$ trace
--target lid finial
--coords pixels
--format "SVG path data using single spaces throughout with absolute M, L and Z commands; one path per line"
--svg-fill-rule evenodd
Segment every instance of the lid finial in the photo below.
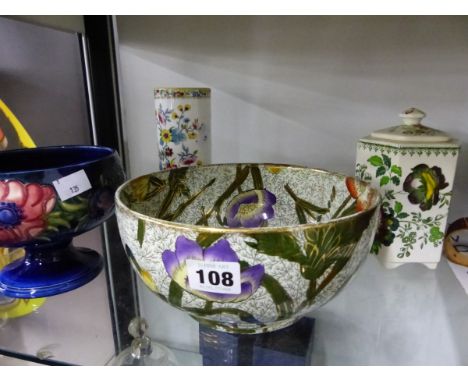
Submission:
M 406 125 L 410 125 L 417 126 L 421 124 L 421 120 L 427 115 L 424 112 L 416 108 L 412 107 L 405 110 L 403 113 L 399 114 L 399 116 L 403 119 L 403 123 Z

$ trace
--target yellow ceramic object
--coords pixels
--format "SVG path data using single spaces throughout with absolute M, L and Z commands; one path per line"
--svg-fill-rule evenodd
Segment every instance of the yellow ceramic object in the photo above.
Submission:
M 21 146 L 25 148 L 35 148 L 36 146 L 34 142 L 26 130 L 14 114 L 0 98 L 0 110 L 4 113 L 5 117 L 9 120 L 17 134 L 20 142 Z
M 3 302 L 0 298 L 0 320 L 10 319 L 27 315 L 35 311 L 44 304 L 46 298 L 39 298 L 35 299 L 9 299 Z M 21 248 L 10 251 L 6 248 L 0 248 L 0 269 L 12 262 L 23 257 L 25 253 L 24 249 Z
M 0 295 L 0 320 L 4 320 L 24 316 L 29 314 L 35 311 L 44 304 L 46 298 L 28 299 L 10 299 L 6 298 L 2 300 Z M 21 146 L 25 148 L 35 148 L 36 146 L 34 142 L 26 130 L 14 114 L 0 98 L 0 109 L 12 125 L 18 137 Z M 10 251 L 8 248 L 0 248 L 0 269 L 1 269 L 8 264 L 24 256 L 25 251 L 21 248 Z M 3 131 L 0 128 L 0 149 L 7 149 L 8 141 Z
M 46 299 L 44 298 L 38 298 L 36 299 L 15 299 L 10 303 L 4 306 L 0 304 L 0 320 L 10 319 L 24 316 L 29 314 L 35 311 L 43 305 Z

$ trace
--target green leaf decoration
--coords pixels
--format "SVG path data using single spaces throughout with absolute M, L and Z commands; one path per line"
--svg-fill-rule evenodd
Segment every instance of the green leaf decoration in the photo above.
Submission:
M 124 204 L 131 208 L 132 206 L 133 200 L 132 196 L 130 192 L 124 189 L 122 189 L 121 194 L 121 198 Z
M 402 176 L 402 171 L 401 167 L 396 165 L 392 165 L 391 168 L 391 172 L 395 174 L 400 177 Z
M 179 205 L 175 211 L 162 216 L 162 219 L 172 221 L 176 220 L 185 210 L 188 206 L 192 204 L 199 196 L 215 183 L 216 179 L 217 178 L 214 178 L 208 182 L 205 186 L 203 186 L 201 190 L 192 196 L 189 195 L 189 198 L 184 202 Z
M 53 211 L 47 215 L 47 231 L 58 232 L 63 229 L 70 229 L 73 227 L 74 232 L 80 231 L 88 222 L 88 210 L 89 208 L 88 199 L 81 196 L 76 196 L 64 202 L 59 200 L 56 204 Z
M 129 258 L 131 263 L 135 268 L 137 272 L 141 274 L 142 270 L 135 258 L 133 253 L 129 247 L 127 246 L 129 245 L 125 245 L 125 249 L 126 253 Z
M 395 199 L 394 192 L 394 190 L 386 190 L 385 193 L 385 199 L 391 200 Z
M 149 200 L 159 193 L 163 191 L 166 186 L 166 182 L 153 175 L 146 175 L 135 179 L 129 183 L 129 186 L 127 190 L 123 190 L 121 195 L 125 204 L 132 208 L 132 203 L 136 203 Z
M 389 183 L 390 179 L 388 176 L 383 176 L 380 180 L 380 186 L 383 186 Z
M 182 303 L 183 290 L 175 281 L 171 280 L 169 288 L 169 294 L 168 299 L 171 304 L 177 306 L 177 307 L 181 307 Z
M 250 237 L 256 240 L 256 242 L 252 242 L 246 241 L 245 243 L 253 248 L 266 255 L 278 257 L 301 264 L 305 263 L 306 259 L 299 245 L 293 235 L 285 232 L 286 233 L 271 233 L 251 234 Z
M 149 190 L 149 185 L 150 185 L 148 176 L 142 176 L 133 180 L 129 183 L 130 193 L 131 196 L 134 201 L 141 201 L 145 200 L 146 197 Z
M 343 217 L 354 214 L 357 210 L 356 209 L 356 201 L 353 201 L 353 203 L 341 213 L 339 217 Z
M 382 158 L 376 155 L 371 157 L 367 160 L 371 165 L 372 165 L 376 167 L 382 166 L 384 164 Z
M 401 202 L 395 201 L 395 203 L 394 210 L 397 214 L 401 212 L 403 207 Z
M 235 191 L 237 189 L 241 186 L 248 176 L 250 172 L 249 166 L 247 166 L 242 169 L 240 165 L 236 169 L 236 175 L 234 180 L 228 187 L 224 192 L 216 201 L 214 205 L 205 213 L 202 216 L 195 224 L 199 225 L 204 222 L 208 222 L 209 217 L 214 213 L 216 214 L 216 218 L 219 224 L 224 225 L 223 222 L 220 211 L 222 205 Z
M 317 221 L 318 216 L 314 213 L 321 215 L 329 212 L 329 208 L 320 207 L 313 204 L 297 196 L 287 183 L 284 188 L 295 202 L 296 206 L 296 211 L 300 224 L 304 224 L 308 222 L 305 218 L 305 213 Z
M 260 190 L 264 189 L 264 187 L 261 173 L 259 168 L 255 165 L 251 165 L 250 168 L 250 170 L 252 177 L 255 189 Z
M 336 196 L 336 187 L 334 186 L 333 185 L 330 197 L 330 201 L 333 202 L 335 200 Z
M 388 155 L 382 154 L 382 156 L 384 164 L 387 168 L 391 168 L 391 161 L 390 157 L 386 156 Z
M 189 167 L 183 167 L 173 171 L 169 171 L 168 181 L 168 185 L 169 189 L 164 198 L 161 204 L 160 208 L 156 217 L 160 218 L 164 215 L 167 214 L 174 199 L 177 195 L 181 194 L 190 196 L 190 193 L 185 183 L 186 179 L 186 174 Z
M 313 227 L 305 231 L 305 238 L 310 247 L 306 247 L 306 257 L 312 257 L 316 255 L 325 255 L 330 256 L 336 253 L 339 253 L 341 247 L 350 244 L 357 243 L 360 239 L 364 230 L 368 227 L 373 211 L 366 211 L 360 218 L 352 219 L 327 226 L 319 227 Z
M 317 259 L 321 259 L 324 255 L 330 257 L 338 250 L 344 239 L 342 233 L 342 228 L 337 225 L 329 226 L 317 228 L 312 228 L 305 231 L 305 235 L 306 243 L 305 247 L 306 255 L 308 260 L 304 265 L 312 265 Z
M 141 219 L 138 219 L 137 234 L 137 239 L 140 245 L 141 248 L 144 240 L 146 224 L 146 221 Z
M 341 204 L 335 212 L 332 217 L 332 219 L 334 219 L 338 217 L 349 202 L 352 198 L 351 194 L 350 196 L 349 194 L 348 196 Z
M 396 176 L 393 176 L 391 179 L 393 184 L 398 185 L 400 184 L 400 178 Z
M 327 203 L 328 210 L 329 209 L 330 209 L 332 204 L 334 201 L 336 197 L 336 189 L 334 185 L 332 188 L 332 189 L 330 197 Z
M 381 243 L 379 241 L 375 240 L 374 241 L 371 248 L 371 253 L 377 255 L 379 252 L 381 247 Z
M 273 277 L 269 275 L 265 274 L 262 281 L 261 285 L 265 288 L 272 298 L 275 304 L 278 316 L 278 319 L 284 319 L 289 318 L 292 314 L 294 303 L 293 301 L 286 291 L 277 280 Z
M 376 173 L 376 177 L 379 177 L 385 174 L 386 170 L 387 169 L 383 166 L 381 166 L 377 168 Z
M 306 240 L 305 249 L 308 258 L 308 262 L 300 268 L 301 274 L 305 279 L 310 280 L 310 284 L 306 293 L 306 300 L 301 305 L 303 306 L 310 305 L 315 297 L 326 286 L 347 263 L 363 231 L 369 223 L 369 221 L 360 223 L 354 222 L 346 222 L 339 225 L 323 227 L 319 229 L 311 229 L 307 231 L 305 236 Z M 319 284 L 317 280 L 321 280 Z M 323 278 L 324 274 L 327 277 Z
M 433 226 L 435 227 L 431 227 L 429 241 L 435 244 L 436 243 L 444 237 L 444 233 L 441 231 L 440 231 L 439 227 Z
M 350 248 L 349 249 L 349 254 L 343 256 L 336 261 L 331 270 L 327 275 L 325 279 L 320 283 L 316 290 L 317 294 L 321 292 L 334 278 L 344 267 L 348 262 L 350 259 L 351 253 L 353 249 L 354 251 L 354 247 Z
M 71 225 L 69 221 L 60 217 L 53 217 L 49 216 L 47 220 L 48 224 L 48 226 L 59 228 L 60 227 L 65 227 L 68 229 L 72 228 L 71 227 Z
M 86 211 L 88 207 L 88 203 L 86 199 L 78 203 L 74 203 L 59 201 L 60 206 L 64 211 L 73 213 L 80 212 L 85 210 Z
M 196 242 L 203 248 L 208 248 L 220 238 L 224 235 L 221 233 L 201 233 L 196 237 Z
M 400 219 L 404 219 L 408 217 L 409 215 L 409 214 L 403 212 L 401 213 L 400 213 L 396 216 Z
M 317 289 L 316 280 L 312 280 L 311 282 L 310 280 L 309 286 L 306 292 L 306 299 L 308 303 L 312 302 L 317 293 Z M 309 304 L 303 303 L 302 306 L 305 306 Z
M 307 219 L 305 214 L 304 211 L 300 205 L 296 204 L 295 208 L 299 223 L 302 224 L 307 224 Z
M 312 212 L 314 212 L 321 215 L 329 212 L 329 208 L 320 207 L 313 204 L 303 199 L 299 198 L 297 202 L 308 214 L 312 214 Z

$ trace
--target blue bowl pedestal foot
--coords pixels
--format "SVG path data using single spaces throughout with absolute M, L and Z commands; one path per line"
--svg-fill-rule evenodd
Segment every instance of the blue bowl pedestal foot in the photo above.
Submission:
M 51 296 L 67 292 L 82 286 L 91 281 L 99 274 L 103 267 L 103 261 L 101 255 L 92 249 L 73 247 L 70 239 L 65 241 L 53 242 L 25 248 L 26 252 L 25 257 L 5 266 L 0 272 L 0 292 L 8 297 L 28 299 Z

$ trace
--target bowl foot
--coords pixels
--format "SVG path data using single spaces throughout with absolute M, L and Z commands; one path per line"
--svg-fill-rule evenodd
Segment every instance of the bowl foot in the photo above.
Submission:
M 73 246 L 70 241 L 42 245 L 31 248 L 26 248 L 26 256 L 9 264 L 0 271 L 0 293 L 8 297 L 19 298 L 37 298 L 51 296 L 67 292 L 82 286 L 95 278 L 103 268 L 103 261 L 98 252 L 85 248 L 78 248 Z
M 294 324 L 301 317 L 295 317 L 291 318 L 266 324 L 258 323 L 239 323 L 235 324 L 223 323 L 192 315 L 192 317 L 200 323 L 212 329 L 217 330 L 223 332 L 234 334 L 259 334 L 271 332 L 285 328 Z

